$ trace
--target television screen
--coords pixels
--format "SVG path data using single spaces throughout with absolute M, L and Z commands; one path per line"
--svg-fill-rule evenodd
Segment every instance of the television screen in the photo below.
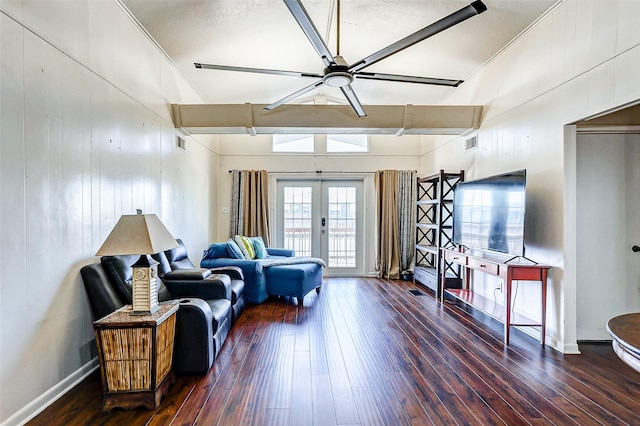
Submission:
M 497 251 L 518 256 L 524 256 L 524 230 L 526 171 L 521 170 L 478 180 L 458 183 L 454 190 L 453 219 L 453 242 L 468 248 Z

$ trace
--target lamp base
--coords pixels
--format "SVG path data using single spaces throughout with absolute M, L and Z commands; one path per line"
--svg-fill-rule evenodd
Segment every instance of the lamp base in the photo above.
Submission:
M 137 262 L 132 265 L 133 272 L 132 293 L 133 314 L 138 315 L 149 315 L 158 311 L 159 307 L 157 293 L 157 262 L 148 255 L 141 255 Z
M 147 311 L 142 310 L 138 311 L 133 311 L 133 310 L 128 314 L 134 316 L 139 316 L 152 315 L 159 311 L 160 307 L 158 306 L 154 307 L 151 310 Z

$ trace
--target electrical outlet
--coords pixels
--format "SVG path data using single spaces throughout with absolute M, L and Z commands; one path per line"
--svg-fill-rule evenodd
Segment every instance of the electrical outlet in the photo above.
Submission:
M 223 207 L 222 209 L 222 213 L 225 214 L 229 214 L 230 212 L 230 208 L 228 207 Z
M 503 283 L 502 282 L 498 282 L 497 287 L 496 285 L 496 290 L 500 292 L 502 292 L 502 287 Z

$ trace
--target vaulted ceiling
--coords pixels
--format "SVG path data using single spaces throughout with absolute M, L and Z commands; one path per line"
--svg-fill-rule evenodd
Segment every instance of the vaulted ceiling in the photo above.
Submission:
M 196 69 L 193 63 L 207 63 L 221 65 L 321 73 L 325 66 L 283 0 L 120 0 L 175 63 L 210 104 L 270 104 L 312 83 L 309 78 L 228 71 Z M 465 80 L 554 4 L 557 0 L 483 0 L 488 10 L 374 64 L 365 70 L 372 72 Z M 333 56 L 338 53 L 351 64 L 409 35 L 470 4 L 470 0 L 301 0 L 304 7 Z M 456 88 L 356 78 L 351 85 L 363 105 L 435 105 Z M 346 103 L 340 89 L 323 85 L 299 97 L 294 102 L 322 99 Z M 339 38 L 336 21 L 338 5 L 340 13 Z

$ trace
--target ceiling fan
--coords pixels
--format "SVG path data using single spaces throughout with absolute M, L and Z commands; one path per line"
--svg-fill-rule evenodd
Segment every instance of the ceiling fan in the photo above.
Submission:
M 486 5 L 480 0 L 474 1 L 469 5 L 378 51 L 352 64 L 348 64 L 339 54 L 334 56 L 324 42 L 300 0 L 283 0 L 322 60 L 324 67 L 323 74 L 280 70 L 194 63 L 195 67 L 199 69 L 206 69 L 257 73 L 316 78 L 315 82 L 265 107 L 266 110 L 271 110 L 304 94 L 324 84 L 328 86 L 340 88 L 344 95 L 359 117 L 367 116 L 350 83 L 356 78 L 437 85 L 456 87 L 461 84 L 463 80 L 457 80 L 367 72 L 361 70 L 419 42 L 487 10 Z M 338 16 L 337 25 L 341 21 Z

